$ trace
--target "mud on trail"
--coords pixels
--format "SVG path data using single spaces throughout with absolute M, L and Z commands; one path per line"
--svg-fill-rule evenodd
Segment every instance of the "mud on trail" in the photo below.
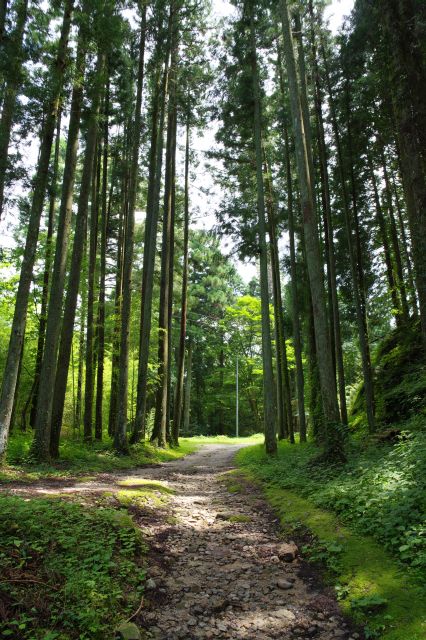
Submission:
M 8 485 L 7 490 L 19 494 L 83 494 L 87 500 L 107 493 L 112 501 L 119 490 L 137 488 L 145 481 L 162 482 L 168 491 L 167 507 L 144 509 L 128 507 L 149 545 L 146 590 L 143 609 L 134 620 L 144 631 L 144 637 L 155 640 L 200 639 L 269 640 L 276 639 L 301 640 L 307 638 L 322 640 L 355 640 L 362 638 L 341 615 L 335 598 L 318 580 L 317 576 L 300 557 L 283 559 L 283 544 L 291 542 L 283 539 L 276 516 L 266 503 L 258 489 L 226 473 L 234 468 L 234 456 L 241 445 L 204 445 L 198 452 L 175 461 L 135 470 L 130 474 L 106 474 L 91 482 L 46 481 L 32 485 Z

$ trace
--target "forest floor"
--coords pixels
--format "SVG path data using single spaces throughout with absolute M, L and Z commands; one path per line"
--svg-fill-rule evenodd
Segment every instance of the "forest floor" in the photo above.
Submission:
M 100 498 L 104 506 L 126 505 L 148 546 L 145 591 L 142 608 L 133 619 L 144 631 L 146 638 L 163 639 L 227 638 L 253 640 L 317 638 L 321 640 L 356 639 L 363 637 L 341 614 L 333 592 L 321 584 L 318 573 L 299 557 L 289 562 L 281 559 L 285 543 L 278 519 L 263 497 L 259 488 L 232 474 L 235 454 L 243 445 L 222 445 L 205 445 L 191 455 L 172 462 L 134 470 L 131 476 L 121 473 L 101 474 L 91 481 L 45 480 L 29 484 L 8 484 L 7 492 L 27 498 L 36 497 L 67 498 L 98 506 Z

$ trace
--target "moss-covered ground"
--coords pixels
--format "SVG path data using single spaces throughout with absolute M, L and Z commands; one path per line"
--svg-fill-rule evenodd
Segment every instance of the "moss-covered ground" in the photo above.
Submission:
M 377 445 L 364 449 L 354 444 L 346 466 L 333 468 L 315 467 L 310 463 L 317 450 L 313 445 L 291 446 L 286 442 L 280 443 L 278 457 L 271 459 L 267 458 L 261 445 L 239 451 L 237 459 L 247 477 L 262 484 L 267 498 L 279 515 L 284 531 L 304 544 L 303 556 L 325 569 L 326 579 L 333 585 L 344 610 L 365 627 L 366 637 L 387 640 L 421 640 L 426 637 L 425 542 L 424 531 L 425 499 L 424 486 L 426 454 L 424 434 L 417 433 L 407 437 L 395 446 Z M 238 477 L 230 477 L 228 481 L 238 491 Z

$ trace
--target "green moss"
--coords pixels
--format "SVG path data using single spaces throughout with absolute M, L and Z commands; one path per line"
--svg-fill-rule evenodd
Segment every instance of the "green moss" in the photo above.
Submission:
M 367 451 L 353 450 L 347 467 L 331 469 L 310 467 L 310 460 L 317 452 L 313 444 L 293 447 L 284 442 L 279 444 L 279 453 L 277 459 L 269 460 L 261 447 L 251 447 L 240 452 L 237 459 L 250 480 L 261 481 L 267 498 L 279 515 L 284 531 L 294 534 L 301 527 L 306 528 L 313 534 L 315 541 L 302 550 L 306 558 L 320 561 L 329 568 L 328 578 L 335 587 L 343 609 L 366 627 L 367 637 L 388 640 L 420 640 L 426 635 L 426 591 L 416 580 L 416 570 L 410 571 L 394 560 L 382 544 L 361 532 L 370 529 L 377 530 L 395 526 L 395 536 L 400 535 L 398 517 L 406 518 L 402 496 L 398 495 L 394 505 L 389 493 L 391 478 L 400 482 L 410 510 L 410 483 L 404 474 L 413 469 L 410 449 L 377 448 Z M 349 527 L 329 508 L 339 510 L 349 518 L 349 524 L 359 528 L 360 533 Z M 418 443 L 413 449 L 421 459 Z M 376 485 L 371 474 L 374 468 L 376 473 Z M 353 507 L 355 514 L 353 520 L 349 515 Z M 376 519 L 377 528 L 370 525 Z M 386 516 L 385 503 L 390 510 Z M 417 560 L 422 556 L 419 547 Z M 383 531 L 386 540 L 389 532 Z M 398 504 L 404 511 L 398 512 Z M 381 509 L 384 515 L 380 521 Z
M 246 523 L 251 522 L 251 518 L 248 516 L 242 514 L 239 514 L 235 515 L 231 515 L 228 519 L 229 522 L 234 523 Z
M 422 350 L 420 326 L 418 320 L 413 320 L 407 325 L 394 329 L 379 345 L 374 354 L 373 361 L 376 417 L 378 424 L 388 425 L 396 422 L 405 421 L 415 415 L 423 415 L 426 420 L 426 365 Z M 351 427 L 353 431 L 366 426 L 364 386 L 362 382 L 353 396 L 350 409 Z

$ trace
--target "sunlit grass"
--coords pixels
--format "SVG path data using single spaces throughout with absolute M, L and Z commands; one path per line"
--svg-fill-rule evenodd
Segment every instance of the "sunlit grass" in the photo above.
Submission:
M 297 537 L 297 532 L 307 528 L 314 536 L 316 541 L 305 549 L 306 556 L 322 562 L 330 568 L 328 579 L 334 585 L 344 611 L 366 627 L 367 637 L 388 640 L 420 640 L 426 636 L 426 591 L 416 580 L 414 575 L 400 565 L 378 541 L 348 527 L 338 516 L 316 504 L 317 496 L 328 487 L 347 482 L 355 484 L 361 472 L 358 467 L 364 465 L 364 473 L 368 473 L 370 468 L 368 456 L 358 461 L 352 459 L 346 470 L 314 470 L 307 464 L 315 451 L 313 445 L 292 447 L 287 443 L 281 443 L 278 458 L 272 461 L 268 460 L 262 447 L 252 447 L 239 452 L 237 459 L 250 479 L 260 481 L 268 500 L 279 515 L 283 529 L 290 535 Z M 370 452 L 375 466 L 379 467 L 381 459 L 388 461 L 388 457 L 378 452 Z M 362 532 L 363 522 L 361 514 L 354 524 Z M 357 469 L 357 473 L 352 476 L 353 467 Z M 233 483 L 238 482 L 234 474 Z

